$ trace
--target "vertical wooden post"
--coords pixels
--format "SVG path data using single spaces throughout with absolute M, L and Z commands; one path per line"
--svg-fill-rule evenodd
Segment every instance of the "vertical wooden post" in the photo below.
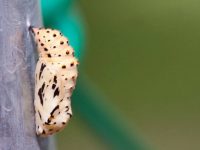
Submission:
M 53 150 L 54 146 L 49 138 L 38 138 L 35 133 L 34 110 L 33 104 L 34 94 L 34 74 L 36 59 L 36 50 L 33 43 L 30 33 L 28 30 L 29 25 L 40 26 L 42 25 L 39 4 L 38 0 L 0 0 L 0 150 Z

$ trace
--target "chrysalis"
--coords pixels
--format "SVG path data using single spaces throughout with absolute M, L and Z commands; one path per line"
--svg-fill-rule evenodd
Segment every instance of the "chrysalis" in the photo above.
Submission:
M 77 68 L 78 62 L 74 55 L 73 47 L 69 46 L 68 39 L 62 35 L 59 31 L 50 29 L 38 28 L 31 28 L 37 45 L 39 55 L 39 59 L 36 66 L 35 75 L 35 98 L 34 103 L 35 107 L 36 127 L 36 134 L 43 136 L 47 136 L 59 131 L 59 130 L 63 129 L 71 117 L 72 115 L 71 102 L 70 98 L 72 94 L 73 89 L 74 89 L 78 73 Z

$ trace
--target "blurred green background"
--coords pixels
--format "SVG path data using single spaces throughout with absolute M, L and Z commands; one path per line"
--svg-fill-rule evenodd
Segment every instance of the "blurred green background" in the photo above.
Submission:
M 200 58 L 200 1 L 194 0 L 165 0 L 161 1 L 157 0 L 104 0 L 98 1 L 90 0 L 70 1 L 71 5 L 66 10 L 67 15 L 69 10 L 73 10 L 71 14 L 78 14 L 78 19 L 82 27 L 80 27 L 81 35 L 80 35 L 82 43 L 78 43 L 81 53 L 80 77 L 87 76 L 87 83 L 90 84 L 106 98 L 99 101 L 105 105 L 107 110 L 111 109 L 111 113 L 119 122 L 123 128 L 129 130 L 133 138 L 137 139 L 148 148 L 162 150 L 193 150 L 200 149 L 199 141 L 200 137 L 200 99 L 200 73 L 199 69 L 200 63 L 199 56 Z M 75 150 L 112 150 L 112 146 L 102 138 L 94 128 L 88 124 L 84 117 L 80 117 L 79 111 L 75 109 L 73 118 L 66 129 L 57 135 L 58 150 L 64 150 L 68 149 Z M 73 105 L 83 105 L 81 100 Z M 88 93 L 92 92 L 88 89 Z

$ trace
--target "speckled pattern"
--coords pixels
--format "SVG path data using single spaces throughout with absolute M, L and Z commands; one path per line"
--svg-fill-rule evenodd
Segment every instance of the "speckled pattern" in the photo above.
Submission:
M 73 49 L 69 44 L 68 39 L 61 34 L 58 30 L 47 29 L 43 28 L 32 28 L 33 33 L 38 47 L 39 59 L 36 66 L 35 75 L 35 98 L 34 105 L 35 103 L 36 129 L 36 134 L 43 136 L 47 136 L 59 131 L 64 128 L 69 120 L 72 116 L 71 101 L 70 97 L 75 87 L 76 81 L 78 74 L 77 70 L 78 60 L 74 57 L 74 53 Z

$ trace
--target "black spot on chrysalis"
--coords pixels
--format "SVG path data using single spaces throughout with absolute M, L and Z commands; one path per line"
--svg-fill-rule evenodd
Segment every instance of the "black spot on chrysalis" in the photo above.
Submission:
M 41 120 L 42 120 L 40 112 L 38 111 L 39 116 Z M 38 127 L 39 127 L 39 126 L 38 125 Z
M 46 65 L 42 63 L 41 66 L 39 76 L 39 80 L 41 76 L 43 71 L 46 66 Z
M 71 79 L 74 81 L 75 79 L 75 75 L 74 77 L 73 75 Z
M 74 66 L 74 62 L 73 61 L 70 65 L 71 67 Z
M 56 85 L 57 82 L 57 75 L 56 77 L 55 75 L 53 80 Z
M 52 111 L 50 114 L 52 117 L 53 115 L 53 114 L 58 108 L 59 110 L 59 105 L 57 105 Z
M 50 124 L 51 121 L 48 117 L 47 123 Z
M 55 89 L 56 85 L 54 83 L 52 86 L 52 89 Z
M 72 115 L 71 113 L 67 113 L 70 117 L 71 119 Z
M 45 130 L 43 130 L 42 134 L 45 134 Z
M 50 58 L 51 56 L 51 54 L 46 55 Z
M 38 95 L 40 99 L 40 102 L 43 106 L 43 96 L 42 95 L 44 90 L 45 84 L 44 82 L 42 86 L 39 90 L 38 93 Z
M 54 91 L 54 93 L 53 97 L 58 96 L 59 96 L 59 88 L 55 88 L 57 89 Z
M 43 123 L 46 125 L 51 125 L 47 122 Z
M 64 107 L 66 108 L 66 112 L 69 111 L 69 106 Z

